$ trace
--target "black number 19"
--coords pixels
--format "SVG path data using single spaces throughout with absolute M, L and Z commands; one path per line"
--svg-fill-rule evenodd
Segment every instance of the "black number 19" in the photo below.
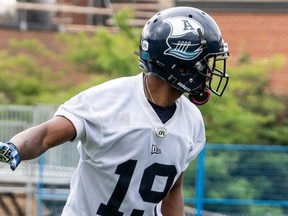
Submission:
M 143 201 L 151 203 L 158 203 L 165 197 L 172 185 L 177 172 L 175 165 L 166 165 L 155 163 L 145 169 L 140 184 L 139 193 Z M 103 216 L 122 216 L 123 214 L 119 209 L 125 197 L 129 187 L 137 162 L 136 160 L 130 160 L 117 166 L 115 173 L 120 175 L 119 179 L 111 196 L 107 204 L 107 205 L 101 203 L 98 209 L 97 214 Z M 152 191 L 152 187 L 156 176 L 168 177 L 167 178 L 166 184 L 163 192 Z M 133 209 L 131 216 L 143 216 L 144 212 L 143 210 Z

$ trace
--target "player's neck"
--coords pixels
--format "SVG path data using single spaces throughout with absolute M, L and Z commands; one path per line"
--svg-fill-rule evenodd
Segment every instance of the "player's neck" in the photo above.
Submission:
M 149 74 L 146 74 L 143 81 L 145 94 L 147 99 L 151 101 L 153 103 L 157 105 L 162 107 L 166 107 L 171 105 L 180 97 L 182 93 L 175 89 L 168 83 L 152 73 L 147 73 Z

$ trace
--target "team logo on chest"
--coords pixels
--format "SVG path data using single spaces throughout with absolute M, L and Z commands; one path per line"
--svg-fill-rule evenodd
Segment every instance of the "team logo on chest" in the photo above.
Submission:
M 199 35 L 198 31 L 200 30 L 204 36 L 204 30 L 201 24 L 192 18 L 184 17 L 177 17 L 169 18 L 163 21 L 168 23 L 171 29 L 169 35 L 166 40 L 166 42 L 169 48 L 163 53 L 166 55 L 170 55 L 180 59 L 187 60 L 192 60 L 198 56 L 202 51 L 203 49 L 200 43 Z M 192 44 L 191 41 L 199 41 L 199 43 Z
M 167 133 L 167 132 L 166 128 L 161 127 L 157 129 L 156 136 L 160 138 L 165 138 Z

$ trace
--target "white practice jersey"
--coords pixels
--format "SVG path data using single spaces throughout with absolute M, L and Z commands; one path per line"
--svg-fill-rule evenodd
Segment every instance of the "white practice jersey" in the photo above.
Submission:
M 169 191 L 179 176 L 187 167 L 190 161 L 194 159 L 204 147 L 205 139 L 204 123 L 200 111 L 185 96 L 181 96 L 176 102 L 176 111 L 170 120 L 163 124 L 145 97 L 143 86 L 143 73 L 136 76 L 115 79 L 89 89 L 77 95 L 59 107 L 55 115 L 64 116 L 74 124 L 77 132 L 76 140 L 79 140 L 78 148 L 80 155 L 80 160 L 77 168 L 71 180 L 71 190 L 62 215 L 81 216 L 90 216 L 94 215 L 109 216 L 161 216 L 161 201 Z

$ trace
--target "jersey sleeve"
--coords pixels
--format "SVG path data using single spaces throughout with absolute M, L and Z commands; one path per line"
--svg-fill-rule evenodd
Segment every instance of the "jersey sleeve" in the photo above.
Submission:
M 74 97 L 67 101 L 59 107 L 54 116 L 62 116 L 66 118 L 71 121 L 74 126 L 76 130 L 76 135 L 75 140 L 79 140 L 85 143 L 89 137 L 89 132 L 93 130 L 93 135 L 94 139 L 99 140 L 101 139 L 101 126 L 100 122 L 95 113 L 96 112 L 92 112 L 91 101 L 86 95 L 86 91 L 74 96 Z
M 190 151 L 186 160 L 186 164 L 185 165 L 184 170 L 188 167 L 189 163 L 197 157 L 204 148 L 205 146 L 206 140 L 205 127 L 202 115 L 199 110 L 196 124 L 195 123 L 193 127 L 192 133 L 193 139 L 192 137 L 193 143 L 190 150 Z
M 54 116 L 63 116 L 72 122 L 76 130 L 76 135 L 75 140 L 81 141 L 82 146 L 85 150 L 87 152 L 92 155 L 100 151 L 105 143 L 103 142 L 104 136 L 104 132 L 110 129 L 115 123 L 115 118 L 117 118 L 119 113 L 123 108 L 131 96 L 129 88 L 133 84 L 132 79 L 124 78 L 118 78 L 120 79 L 111 80 L 83 91 L 66 102 L 59 107 Z M 122 100 L 118 100 L 120 94 Z

